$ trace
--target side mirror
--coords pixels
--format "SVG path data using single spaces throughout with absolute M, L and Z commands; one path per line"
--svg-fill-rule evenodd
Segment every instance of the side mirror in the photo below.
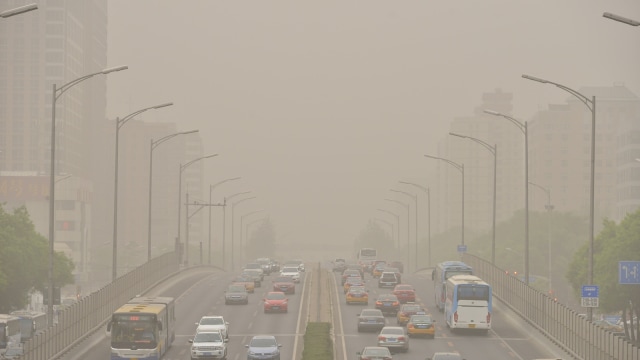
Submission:
M 249 345 L 247 344 L 246 343 L 245 348 L 249 348 Z
M 196 322 L 195 325 L 198 326 L 199 324 L 200 323 Z
M 278 344 L 278 348 L 281 348 L 282 346 L 282 344 Z
M 188 339 L 188 343 L 193 343 L 193 339 Z
M 223 343 L 226 343 L 230 340 L 226 338 L 222 340 L 225 342 Z

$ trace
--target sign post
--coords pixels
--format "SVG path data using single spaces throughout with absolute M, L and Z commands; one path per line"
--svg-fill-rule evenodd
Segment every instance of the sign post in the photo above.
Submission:
M 581 306 L 591 308 L 595 307 L 599 307 L 599 286 L 595 285 L 583 285 L 582 287 L 581 302 Z

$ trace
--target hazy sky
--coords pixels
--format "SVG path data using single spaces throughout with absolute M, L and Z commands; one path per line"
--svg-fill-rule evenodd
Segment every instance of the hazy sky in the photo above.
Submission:
M 436 164 L 423 158 L 424 153 L 436 154 L 436 143 L 446 136 L 449 122 L 456 116 L 470 116 L 481 101 L 482 93 L 500 89 L 514 94 L 514 115 L 525 120 L 550 103 L 563 103 L 568 96 L 563 91 L 520 78 L 523 73 L 546 78 L 577 89 L 583 86 L 609 86 L 620 82 L 640 96 L 640 29 L 601 17 L 605 10 L 640 21 L 640 0 L 584 0 L 382 1 L 332 1 L 109 0 L 108 65 L 129 65 L 128 71 L 108 76 L 108 116 L 112 118 L 149 106 L 173 100 L 175 106 L 145 115 L 140 119 L 179 123 L 179 130 L 199 129 L 205 143 L 205 153 L 220 153 L 219 157 L 206 161 L 205 185 L 240 175 L 244 180 L 219 187 L 219 196 L 250 189 L 258 198 L 236 207 L 236 215 L 265 208 L 283 240 L 352 241 L 370 218 L 382 216 L 377 208 L 390 206 L 383 200 L 400 178 L 421 181 Z

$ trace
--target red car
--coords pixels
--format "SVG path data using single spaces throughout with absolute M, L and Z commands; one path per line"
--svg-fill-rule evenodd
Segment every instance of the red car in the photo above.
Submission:
M 283 292 L 278 291 L 276 292 L 268 292 L 265 298 L 263 299 L 264 303 L 264 313 L 273 312 L 283 312 L 288 313 L 288 300 Z
M 286 294 L 295 294 L 295 284 L 293 280 L 290 276 L 279 276 L 272 281 L 273 285 L 273 292 L 282 292 Z
M 397 297 L 400 303 L 415 302 L 416 297 L 415 290 L 412 285 L 406 284 L 399 284 L 395 286 L 395 287 L 392 293 Z

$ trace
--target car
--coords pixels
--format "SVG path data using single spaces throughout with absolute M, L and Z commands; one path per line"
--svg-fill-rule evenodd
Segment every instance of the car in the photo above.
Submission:
M 298 268 L 299 267 L 286 266 L 284 267 L 283 267 L 280 273 L 280 276 L 287 276 L 291 277 L 294 283 L 299 283 L 300 281 L 300 272 Z
M 287 267 L 297 267 L 299 272 L 305 272 L 305 267 L 304 262 L 300 259 L 295 259 L 293 260 L 289 260 L 285 262 L 284 266 Z
M 384 270 L 387 266 L 385 262 L 380 262 L 375 265 L 372 271 L 372 276 L 375 278 L 379 278 Z
M 246 269 L 242 271 L 241 276 L 251 278 L 254 282 L 255 287 L 261 287 L 262 277 L 261 272 L 263 271 L 260 269 Z
M 378 309 L 363 309 L 360 314 L 357 314 L 358 318 L 357 328 L 358 332 L 367 331 L 380 331 L 385 325 L 385 319 L 383 313 Z
M 414 303 L 406 303 L 401 305 L 396 315 L 397 319 L 397 324 L 403 326 L 407 323 L 412 315 L 425 315 L 426 311 L 418 304 Z
M 350 287 L 345 297 L 346 299 L 346 304 L 352 304 L 356 303 L 368 305 L 369 301 L 368 291 L 362 286 L 354 286 L 356 285 Z
M 413 286 L 408 284 L 399 284 L 394 287 L 392 293 L 398 297 L 400 303 L 415 302 L 416 296 L 415 290 Z
M 356 353 L 358 360 L 393 360 L 392 355 L 388 348 L 384 347 L 372 346 L 366 346 L 360 351 Z
M 292 277 L 290 276 L 279 276 L 272 281 L 273 287 L 273 291 L 281 291 L 287 294 L 295 294 L 295 284 Z
M 360 277 L 364 278 L 364 269 L 362 265 L 357 263 L 347 263 L 345 271 L 346 270 L 356 270 L 360 273 Z
M 248 304 L 248 293 L 245 286 L 240 284 L 233 284 L 228 286 L 227 290 L 225 292 L 225 305 L 234 304 Z
M 398 284 L 402 283 L 402 272 L 397 268 L 389 266 L 387 266 L 384 271 L 387 272 L 394 272 L 396 275 L 398 282 Z
M 459 353 L 447 352 L 436 352 L 430 357 L 426 358 L 426 360 L 465 360 Z
M 228 333 L 229 327 L 229 323 L 225 320 L 223 316 L 202 316 L 199 322 L 195 323 L 197 326 L 196 333 L 201 332 L 220 331 L 222 335 L 227 340 L 229 335 Z
M 424 315 L 412 315 L 406 325 L 407 329 L 407 333 L 409 337 L 418 336 L 424 336 L 432 338 L 435 338 L 435 321 L 430 315 L 426 314 Z
M 246 273 L 252 274 L 255 276 L 259 276 L 259 278 L 260 282 L 264 281 L 264 272 L 261 268 L 259 269 L 245 269 L 243 270 L 243 274 L 248 274 Z
M 381 347 L 388 347 L 392 354 L 394 351 L 407 352 L 409 348 L 409 339 L 405 332 L 404 327 L 394 326 L 384 326 L 380 332 L 377 338 L 377 345 Z
M 337 258 L 332 261 L 332 271 L 335 272 L 343 272 L 346 268 L 346 260 L 341 258 Z
M 341 276 L 341 285 L 344 285 L 348 277 L 356 277 L 363 278 L 363 276 L 359 270 L 353 269 L 347 269 L 345 270 L 344 270 Z
M 364 286 L 364 282 L 362 278 L 353 276 L 355 277 L 348 277 L 343 285 L 343 292 L 346 294 L 350 287 L 353 286 Z
M 281 312 L 288 313 L 288 300 L 284 292 L 278 291 L 274 291 L 272 292 L 268 292 L 263 300 L 264 302 L 264 313 L 275 312 Z
M 269 335 L 256 335 L 250 340 L 249 344 L 245 345 L 247 349 L 247 360 L 280 360 L 280 349 L 282 345 L 277 342 L 275 336 Z
M 248 292 L 250 293 L 254 293 L 255 291 L 255 283 L 253 279 L 248 276 L 237 276 L 232 280 L 232 284 L 239 284 L 244 285 Z
M 261 268 L 263 271 L 265 275 L 270 275 L 273 270 L 272 269 L 271 263 L 271 259 L 267 258 L 258 258 L 257 260 L 256 258 L 256 263 L 260 264 Z
M 194 338 L 187 341 L 192 344 L 190 350 L 191 360 L 204 359 L 227 359 L 227 350 L 226 343 L 228 339 L 223 337 L 220 331 L 205 331 L 196 333 Z
M 385 314 L 391 314 L 396 315 L 400 307 L 400 303 L 396 296 L 392 294 L 380 294 L 376 300 L 375 304 L 375 308 L 381 310 Z
M 394 288 L 399 282 L 397 277 L 395 273 L 393 272 L 384 271 L 378 280 L 378 287 L 381 288 Z

